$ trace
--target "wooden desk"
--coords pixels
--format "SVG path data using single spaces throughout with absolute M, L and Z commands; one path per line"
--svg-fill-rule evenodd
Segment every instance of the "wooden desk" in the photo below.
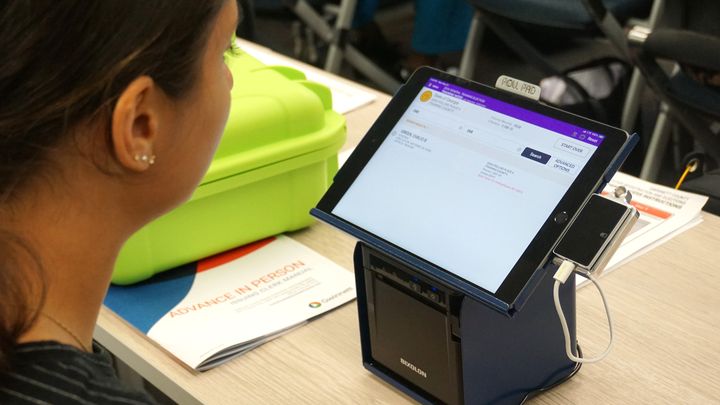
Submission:
M 720 217 L 705 214 L 703 223 L 607 275 L 601 279 L 615 322 L 616 342 L 611 355 L 601 363 L 584 365 L 576 376 L 561 386 L 527 402 L 538 404 L 697 404 L 720 403 L 720 253 Z M 410 399 L 366 371 L 361 363 L 356 304 L 352 303 L 210 371 L 199 373 L 188 370 L 107 308 L 102 308 L 95 335 L 97 340 L 154 385 L 180 404 L 298 404 L 392 404 L 411 403 Z M 603 349 L 607 339 L 607 325 L 597 292 L 591 287 L 583 287 L 578 293 L 579 340 L 585 353 L 592 355 Z M 354 239 L 319 222 L 308 229 L 290 235 L 348 269 L 352 268 Z M 349 145 L 355 144 L 366 131 L 387 102 L 388 96 L 379 94 L 377 102 L 347 115 Z

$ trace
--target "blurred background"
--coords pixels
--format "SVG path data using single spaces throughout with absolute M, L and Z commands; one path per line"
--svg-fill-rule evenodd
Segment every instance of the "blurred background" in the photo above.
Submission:
M 661 184 L 675 186 L 682 175 L 687 174 L 682 188 L 711 195 L 710 208 L 719 199 L 720 180 L 718 171 L 720 92 L 720 2 L 712 0 L 299 0 L 238 0 L 245 11 L 245 18 L 238 30 L 239 36 L 286 55 L 390 94 L 420 65 L 429 65 L 491 86 L 501 73 L 541 85 L 543 101 L 581 115 L 640 134 L 640 143 L 622 168 L 624 172 Z

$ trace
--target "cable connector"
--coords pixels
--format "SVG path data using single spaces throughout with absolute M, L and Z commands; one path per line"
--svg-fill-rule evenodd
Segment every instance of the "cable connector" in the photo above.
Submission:
M 575 269 L 575 264 L 568 260 L 563 260 L 558 269 L 555 273 L 553 277 L 556 281 L 558 281 L 562 284 L 564 284 Z

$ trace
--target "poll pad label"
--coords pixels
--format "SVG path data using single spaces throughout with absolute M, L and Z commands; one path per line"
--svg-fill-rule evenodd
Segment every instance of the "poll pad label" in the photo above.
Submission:
M 502 74 L 497 80 L 495 86 L 496 88 L 510 92 L 536 101 L 540 99 L 541 88 L 534 84 L 510 77 Z

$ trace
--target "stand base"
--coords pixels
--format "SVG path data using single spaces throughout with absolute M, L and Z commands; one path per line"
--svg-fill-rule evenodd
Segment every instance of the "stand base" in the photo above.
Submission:
M 381 378 L 422 403 L 475 404 L 518 404 L 531 392 L 563 380 L 573 373 L 577 365 L 566 357 L 562 331 L 554 306 L 552 294 L 553 279 L 549 270 L 521 311 L 510 317 L 466 296 L 460 291 L 453 290 L 427 274 L 411 268 L 406 264 L 359 241 L 354 255 L 362 354 L 365 367 Z M 571 339 L 575 342 L 575 285 L 573 276 L 560 288 L 560 299 L 567 318 Z

